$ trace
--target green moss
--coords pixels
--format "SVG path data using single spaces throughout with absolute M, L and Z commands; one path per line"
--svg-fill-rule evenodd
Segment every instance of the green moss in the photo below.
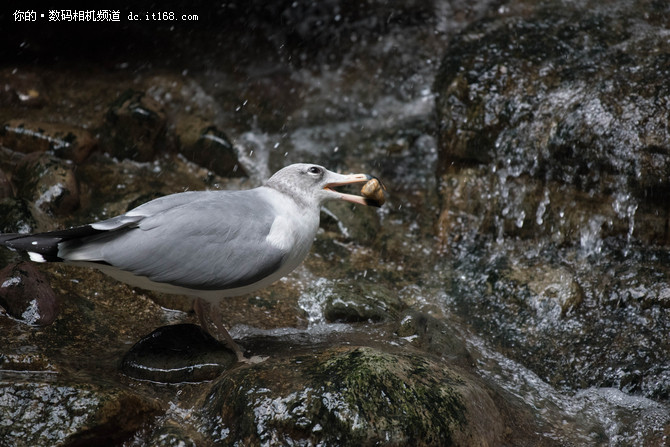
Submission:
M 466 423 L 466 409 L 458 388 L 464 381 L 444 368 L 414 355 L 394 355 L 367 348 L 348 349 L 344 352 L 340 349 L 331 350 L 321 355 L 294 358 L 290 364 L 257 364 L 253 370 L 241 370 L 228 376 L 215 386 L 209 398 L 205 427 L 215 433 L 214 437 L 225 444 L 233 444 L 239 441 L 255 443 L 276 442 L 289 444 L 307 441 L 314 444 L 346 446 L 351 445 L 449 445 L 453 443 L 454 433 L 464 431 Z
M 324 386 L 325 391 L 339 392 L 350 409 L 366 422 L 356 427 L 355 420 L 350 422 L 349 430 L 367 435 L 371 432 L 383 438 L 389 435 L 393 438 L 404 437 L 410 444 L 431 443 L 450 444 L 452 430 L 465 423 L 465 407 L 453 385 L 461 382 L 457 378 L 448 376 L 446 381 L 436 379 L 422 358 L 414 356 L 399 357 L 374 351 L 368 348 L 359 348 L 344 355 L 336 357 L 322 365 L 320 373 L 325 377 L 338 378 L 330 382 L 331 386 Z

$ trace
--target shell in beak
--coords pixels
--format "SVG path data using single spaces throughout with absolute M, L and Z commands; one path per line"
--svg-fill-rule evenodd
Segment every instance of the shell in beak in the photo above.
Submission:
M 379 207 L 384 203 L 383 192 L 385 189 L 379 180 L 368 174 L 354 174 L 350 175 L 339 175 L 337 180 L 327 183 L 323 188 L 336 194 L 338 199 L 362 205 Z M 367 182 L 362 190 L 363 196 L 344 193 L 337 191 L 333 188 L 344 185 Z M 367 186 L 373 182 L 377 183 L 374 185 Z

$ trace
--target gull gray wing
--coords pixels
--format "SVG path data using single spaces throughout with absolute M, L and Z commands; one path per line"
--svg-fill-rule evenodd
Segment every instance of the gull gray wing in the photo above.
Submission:
M 117 230 L 103 233 L 79 240 L 63 244 L 58 254 L 66 260 L 104 262 L 112 266 L 155 281 L 198 290 L 223 290 L 251 284 L 279 270 L 290 250 L 278 248 L 266 240 L 274 222 L 275 209 L 257 189 L 233 192 L 223 191 L 190 194 L 186 193 L 178 194 L 179 203 L 172 207 L 167 199 L 160 204 L 142 206 L 130 211 L 126 216 L 145 214 L 134 226 L 124 226 Z
M 194 200 L 198 197 L 203 197 L 210 193 L 204 192 L 187 192 L 160 198 L 142 205 L 125 214 L 101 221 L 68 229 L 34 234 L 0 234 L 0 244 L 16 250 L 26 251 L 34 262 L 58 262 L 65 259 L 61 250 L 63 246 L 82 247 L 82 240 L 90 241 L 101 235 L 111 232 L 119 231 L 136 225 L 145 217 Z M 95 254 L 89 253 L 89 257 L 95 258 Z M 81 253 L 80 256 L 87 256 Z

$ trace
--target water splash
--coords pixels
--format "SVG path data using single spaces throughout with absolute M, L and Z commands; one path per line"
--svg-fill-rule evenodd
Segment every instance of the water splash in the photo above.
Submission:
M 272 147 L 269 136 L 266 133 L 249 131 L 241 134 L 235 142 L 234 147 L 238 155 L 240 163 L 249 174 L 255 184 L 259 184 L 271 175 L 269 167 L 270 147 Z
M 582 226 L 580 230 L 580 255 L 583 257 L 587 257 L 601 254 L 603 245 L 601 234 L 603 224 L 606 220 L 602 215 L 594 215 L 589 220 L 586 225 Z
M 332 288 L 330 287 L 326 278 L 320 278 L 314 281 L 314 286 L 301 294 L 297 304 L 307 313 L 308 326 L 322 325 L 326 323 L 326 320 L 323 311 L 327 297 L 332 293 Z
M 538 425 L 549 438 L 562 442 L 569 440 L 579 445 L 593 445 L 599 441 L 614 446 L 623 446 L 644 447 L 650 439 L 657 439 L 665 445 L 669 440 L 663 429 L 670 421 L 670 409 L 666 406 L 643 397 L 629 395 L 619 390 L 611 388 L 589 388 L 579 391 L 573 396 L 559 392 L 532 372 L 489 347 L 483 340 L 471 335 L 463 337 L 467 340 L 469 350 L 481 354 L 476 366 L 481 374 L 499 385 L 507 392 L 534 408 Z
M 536 222 L 539 227 L 543 226 L 544 222 L 544 216 L 548 205 L 550 204 L 549 191 L 546 187 L 544 191 L 543 197 L 538 206 L 536 213 Z
M 612 207 L 616 214 L 620 219 L 628 221 L 628 229 L 626 237 L 626 246 L 624 249 L 624 255 L 627 256 L 629 252 L 635 226 L 635 215 L 638 207 L 638 203 L 631 193 L 624 190 L 625 191 L 617 191 L 613 196 L 613 200 Z

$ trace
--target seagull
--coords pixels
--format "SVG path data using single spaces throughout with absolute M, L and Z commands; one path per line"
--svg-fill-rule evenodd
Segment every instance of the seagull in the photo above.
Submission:
M 250 362 L 222 324 L 217 303 L 227 297 L 242 295 L 266 287 L 294 270 L 308 255 L 319 225 L 321 207 L 326 201 L 340 200 L 362 205 L 381 206 L 373 199 L 336 191 L 337 186 L 366 182 L 374 178 L 367 174 L 341 175 L 318 165 L 300 163 L 290 165 L 278 171 L 260 187 L 238 191 L 195 191 L 172 194 L 149 201 L 119 216 L 70 229 L 31 234 L 0 234 L 0 244 L 17 251 L 26 252 L 33 262 L 63 262 L 74 265 L 96 268 L 115 279 L 135 287 L 166 293 L 192 296 L 196 298 L 194 308 L 204 329 L 236 353 L 238 361 Z

